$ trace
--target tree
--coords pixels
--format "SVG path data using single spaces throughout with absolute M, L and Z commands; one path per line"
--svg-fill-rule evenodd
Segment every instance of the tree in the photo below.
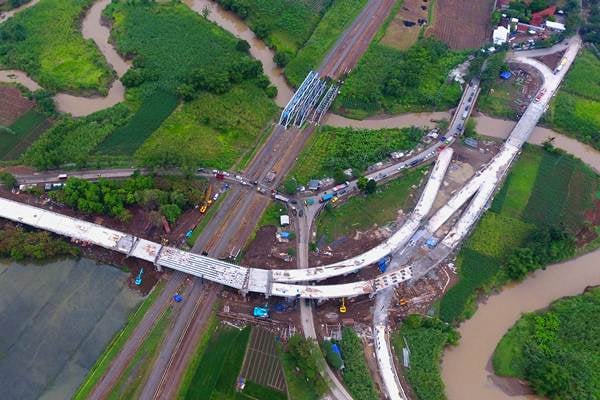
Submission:
M 283 187 L 284 192 L 289 195 L 293 195 L 295 194 L 297 190 L 298 184 L 297 180 L 294 178 L 289 178 L 284 182 Z
M 7 188 L 11 189 L 17 186 L 17 179 L 11 174 L 7 172 L 0 172 L 0 183 L 1 183 Z
M 264 89 L 266 95 L 270 98 L 274 98 L 277 96 L 278 92 L 278 91 L 277 87 L 270 85 L 268 87 Z
M 174 224 L 181 215 L 182 212 L 180 208 L 175 204 L 168 204 L 161 206 L 160 210 L 161 212 L 165 217 L 167 219 L 169 223 Z
M 371 179 L 369 179 L 365 188 L 365 193 L 370 194 L 374 193 L 376 190 L 376 188 L 377 184 L 375 180 Z
M 208 6 L 205 5 L 202 9 L 201 13 L 205 19 L 208 19 L 209 15 L 210 15 L 211 11 Z
M 250 45 L 246 40 L 240 39 L 236 44 L 236 49 L 239 51 L 246 53 L 250 50 Z
M 346 176 L 341 168 L 338 168 L 334 170 L 334 172 L 333 177 L 336 183 L 339 184 L 344 182 L 347 180 Z
M 290 62 L 292 58 L 292 54 L 288 52 L 284 51 L 277 51 L 274 57 L 274 61 L 278 66 L 283 68 L 284 67 Z
M 195 91 L 194 86 L 188 83 L 183 83 L 177 87 L 177 95 L 180 97 L 185 101 L 189 101 L 194 99 L 195 95 Z
M 369 180 L 364 176 L 359 176 L 357 180 L 357 186 L 360 190 L 365 191 Z
M 121 77 L 121 81 L 125 87 L 130 88 L 140 86 L 145 80 L 145 75 L 143 69 L 139 68 L 131 68 Z

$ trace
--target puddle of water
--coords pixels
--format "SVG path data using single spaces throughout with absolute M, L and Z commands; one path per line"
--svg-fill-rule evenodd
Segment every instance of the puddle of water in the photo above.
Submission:
M 293 92 L 284 77 L 282 69 L 277 66 L 273 60 L 274 53 L 249 29 L 245 22 L 232 12 L 226 11 L 215 2 L 208 0 L 186 0 L 185 3 L 194 11 L 202 15 L 205 8 L 209 9 L 208 19 L 212 21 L 238 38 L 245 40 L 250 44 L 250 54 L 262 63 L 264 72 L 269 78 L 272 84 L 277 87 L 278 93 L 275 99 L 276 103 L 281 107 L 285 106 L 292 96 Z
M 507 287 L 501 293 L 491 296 L 485 303 L 480 305 L 474 316 L 462 324 L 459 329 L 462 339 L 457 347 L 448 349 L 443 356 L 442 373 L 448 399 L 453 400 L 476 399 L 497 400 L 540 399 L 534 395 L 516 396 L 509 396 L 491 381 L 491 373 L 485 370 L 497 344 L 505 333 L 520 317 L 522 313 L 535 311 L 546 306 L 558 298 L 580 294 L 589 286 L 600 285 L 600 249 L 583 256 L 563 263 L 553 265 L 544 270 L 538 271 L 521 283 Z

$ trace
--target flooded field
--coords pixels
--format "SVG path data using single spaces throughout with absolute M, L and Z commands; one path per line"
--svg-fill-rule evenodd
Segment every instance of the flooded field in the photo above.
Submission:
M 138 305 L 142 298 L 127 287 L 127 274 L 115 268 L 86 259 L 64 259 L 43 265 L 0 262 L 0 386 L 3 399 L 67 399 L 73 395 L 99 356 L 115 334 L 123 326 L 132 310 Z

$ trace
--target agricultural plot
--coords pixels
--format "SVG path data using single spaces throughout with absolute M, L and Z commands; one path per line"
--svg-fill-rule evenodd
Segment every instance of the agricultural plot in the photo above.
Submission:
M 590 229 L 584 215 L 592 206 L 600 185 L 600 177 L 580 161 L 564 154 L 546 151 L 539 147 L 526 146 L 522 155 L 516 163 L 508 177 L 501 191 L 493 201 L 492 205 L 459 253 L 457 260 L 460 281 L 446 293 L 440 304 L 440 317 L 447 322 L 453 322 L 469 316 L 474 312 L 477 293 L 500 284 L 507 279 L 501 269 L 514 249 L 526 245 L 531 241 L 535 231 L 551 226 L 565 226 L 569 233 L 577 237 Z
M 590 50 L 584 50 L 568 73 L 565 81 L 550 107 L 546 120 L 552 127 L 562 131 L 600 150 L 600 61 Z
M 261 134 L 277 111 L 277 107 L 265 94 L 263 90 L 250 83 L 245 83 L 234 87 L 227 93 L 220 95 L 202 93 L 193 101 L 185 103 L 166 119 L 160 128 L 140 147 L 135 156 L 140 163 L 149 166 L 166 166 L 179 165 L 195 167 L 202 165 L 222 169 L 230 169 L 243 155 L 254 147 Z M 109 144 L 103 144 L 104 149 L 113 146 Z M 128 136 L 122 135 L 125 141 Z
M 24 70 L 43 87 L 50 90 L 71 91 L 92 91 L 105 94 L 112 77 L 111 69 L 93 42 L 84 40 L 80 31 L 80 19 L 94 0 L 41 0 L 35 6 L 23 11 L 0 26 L 3 50 L 0 54 L 0 63 L 5 67 Z
M 252 331 L 245 357 L 244 364 L 241 371 L 241 376 L 260 385 L 272 388 L 282 392 L 286 390 L 284 375 L 278 357 L 274 338 L 272 334 L 263 328 L 255 327 Z
M 448 81 L 448 72 L 464 60 L 466 53 L 452 51 L 441 42 L 431 39 L 422 39 L 404 52 L 376 42 L 372 44 L 357 66 L 347 78 L 342 91 L 334 104 L 335 110 L 356 119 L 361 119 L 380 112 L 395 114 L 406 112 L 445 110 L 456 105 L 461 96 L 461 88 L 457 82 Z
M 388 158 L 391 152 L 412 149 L 418 144 L 423 134 L 422 130 L 414 128 L 371 130 L 365 129 L 339 128 L 324 126 L 312 137 L 310 142 L 303 150 L 289 176 L 294 178 L 301 184 L 306 184 L 311 179 L 321 179 L 351 167 L 356 175 L 361 174 L 366 170 L 368 166 Z
M 20 90 L 13 86 L 8 86 L 0 85 L 0 126 L 9 126 L 25 113 L 35 106 L 34 102 L 26 98 L 21 94 Z
M 433 26 L 429 28 L 428 33 L 445 43 L 452 49 L 475 49 L 481 47 L 491 36 L 490 18 L 494 4 L 492 0 L 473 1 L 469 0 L 436 0 L 434 13 Z
M 43 132 L 47 130 L 51 125 L 45 115 L 41 114 L 34 110 L 29 110 L 18 119 L 5 130 L 0 130 L 0 160 L 14 160 L 19 158 Z

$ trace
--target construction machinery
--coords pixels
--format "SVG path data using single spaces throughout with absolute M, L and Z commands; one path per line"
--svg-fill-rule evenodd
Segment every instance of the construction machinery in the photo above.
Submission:
M 142 276 L 144 271 L 143 267 L 142 267 L 139 272 L 134 281 L 135 285 L 140 286 L 142 283 Z
M 339 309 L 340 313 L 346 313 L 347 311 L 347 309 L 345 305 L 345 298 L 342 298 L 342 304 Z
M 202 205 L 199 210 L 201 214 L 204 214 L 207 210 L 208 206 L 212 203 L 211 194 L 211 186 L 209 185 L 206 191 L 204 201 Z

